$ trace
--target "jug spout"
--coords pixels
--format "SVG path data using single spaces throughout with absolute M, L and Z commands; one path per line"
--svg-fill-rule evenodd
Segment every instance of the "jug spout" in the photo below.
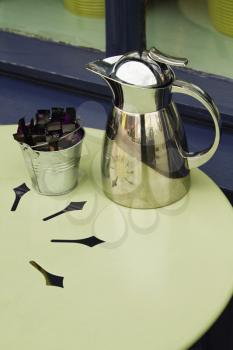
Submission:
M 110 77 L 114 70 L 115 64 L 121 59 L 122 55 L 117 55 L 119 56 L 113 56 L 102 60 L 98 60 L 91 62 L 86 65 L 86 69 L 87 69 L 99 75 L 105 79 L 106 78 L 110 78 Z
M 91 62 L 86 65 L 86 69 L 91 71 L 92 72 L 97 74 L 104 78 L 104 79 L 110 76 L 112 71 L 112 65 L 104 60 L 96 60 L 98 61 Z
M 111 89 L 115 106 L 121 108 L 123 104 L 123 93 L 122 86 L 121 82 L 111 76 L 114 71 L 114 69 L 115 63 L 123 56 L 119 55 L 121 56 L 115 56 L 108 59 L 93 61 L 95 62 L 91 62 L 86 65 L 86 69 L 98 75 L 105 80 L 105 81 L 109 87 Z
M 132 52 L 122 56 L 120 55 L 107 58 L 89 63 L 86 67 L 87 69 L 103 78 L 111 89 L 113 96 L 114 106 L 128 113 L 148 113 L 153 112 L 165 107 L 170 103 L 171 95 L 171 84 L 174 77 L 172 71 L 168 70 L 163 74 L 160 72 L 162 68 L 156 63 L 150 64 L 152 60 L 148 55 L 147 50 L 142 54 L 136 52 Z

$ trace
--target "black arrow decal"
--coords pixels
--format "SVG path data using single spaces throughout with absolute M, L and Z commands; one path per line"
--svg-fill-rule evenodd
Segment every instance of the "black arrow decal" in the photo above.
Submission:
M 23 195 L 27 193 L 29 190 L 30 192 L 30 190 L 25 183 L 24 183 L 19 186 L 13 189 L 15 193 L 15 200 L 12 206 L 11 211 L 15 211 L 17 209 L 19 202 Z
M 97 245 L 106 242 L 94 236 L 92 236 L 87 238 L 74 240 L 62 239 L 55 239 L 51 240 L 51 242 L 56 243 L 76 243 L 85 245 L 91 247 L 93 247 Z
M 46 221 L 51 219 L 55 217 L 70 211 L 81 210 L 82 210 L 86 202 L 87 201 L 82 201 L 84 202 L 71 202 L 67 207 L 62 210 L 55 213 L 45 218 L 43 218 L 43 221 Z
M 63 283 L 64 277 L 55 275 L 48 272 L 42 268 L 39 264 L 34 261 L 30 261 L 30 264 L 43 274 L 44 277 L 46 281 L 46 285 L 50 286 L 54 286 L 64 288 Z

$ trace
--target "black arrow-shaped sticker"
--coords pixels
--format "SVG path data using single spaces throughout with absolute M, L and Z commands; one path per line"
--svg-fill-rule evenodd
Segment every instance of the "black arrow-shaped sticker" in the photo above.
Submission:
M 100 239 L 95 236 L 92 236 L 87 238 L 74 240 L 62 239 L 55 239 L 51 240 L 51 242 L 56 243 L 76 243 L 85 245 L 91 247 L 93 247 L 99 244 L 104 243 L 106 242 Z
M 64 288 L 63 283 L 64 277 L 55 275 L 48 272 L 42 268 L 39 264 L 34 261 L 30 261 L 30 264 L 34 267 L 40 272 L 42 273 L 46 281 L 46 285 L 50 286 L 54 286 Z
M 30 190 L 25 183 L 24 183 L 19 186 L 13 189 L 15 193 L 15 200 L 12 206 L 11 211 L 15 211 L 16 210 L 20 200 L 24 194 L 26 194 L 29 190 L 30 192 Z
M 67 207 L 62 210 L 51 215 L 45 218 L 43 218 L 43 221 L 46 221 L 51 219 L 55 217 L 70 211 L 81 210 L 82 210 L 86 202 L 87 201 L 82 201 L 84 202 L 71 202 Z

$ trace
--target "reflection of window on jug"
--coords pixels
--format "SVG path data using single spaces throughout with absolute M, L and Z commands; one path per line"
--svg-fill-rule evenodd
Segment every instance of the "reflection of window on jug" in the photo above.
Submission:
M 135 119 L 134 117 L 132 118 L 127 118 L 126 122 L 127 134 L 127 135 L 131 138 L 132 142 L 136 143 L 140 143 L 140 135 L 138 127 L 138 119 Z
M 154 144 L 154 132 L 152 128 L 150 128 L 149 131 L 148 143 L 150 144 Z

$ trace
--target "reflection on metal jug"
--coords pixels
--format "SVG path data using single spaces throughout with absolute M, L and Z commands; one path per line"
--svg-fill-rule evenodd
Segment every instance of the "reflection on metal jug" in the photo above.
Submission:
M 154 48 L 140 53 L 132 52 L 123 56 L 117 56 L 89 63 L 86 68 L 101 76 L 107 82 L 113 93 L 114 104 L 112 113 L 108 119 L 102 157 L 102 174 L 103 188 L 106 195 L 115 202 L 124 206 L 134 208 L 154 208 L 166 206 L 180 199 L 188 192 L 190 185 L 190 168 L 197 167 L 203 164 L 211 158 L 217 149 L 220 139 L 220 130 L 219 126 L 220 118 L 218 110 L 209 95 L 195 85 L 175 79 L 175 75 L 170 66 L 185 66 L 188 59 L 179 59 L 172 57 L 167 57 Z M 195 98 L 205 106 L 213 119 L 215 128 L 215 138 L 213 144 L 207 149 L 200 152 L 192 153 L 188 152 L 186 138 L 181 119 L 172 98 L 173 93 L 186 94 Z

